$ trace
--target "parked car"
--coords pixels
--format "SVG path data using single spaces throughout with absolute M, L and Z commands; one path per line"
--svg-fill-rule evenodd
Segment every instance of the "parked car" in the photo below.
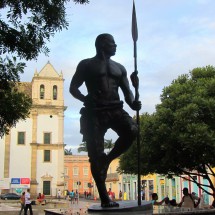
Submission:
M 20 199 L 20 195 L 19 195 L 15 193 L 6 193 L 8 194 L 3 194 L 1 195 L 1 199 L 6 200 L 16 200 Z

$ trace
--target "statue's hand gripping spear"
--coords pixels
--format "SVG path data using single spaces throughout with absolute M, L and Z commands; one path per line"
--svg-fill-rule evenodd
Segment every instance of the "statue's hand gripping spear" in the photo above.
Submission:
M 135 100 L 138 101 L 139 99 L 139 79 L 137 75 L 138 75 L 137 66 L 137 47 L 138 33 L 137 24 L 136 13 L 134 1 L 133 2 L 132 20 L 132 36 L 134 44 L 134 71 L 131 75 L 130 77 L 132 82 L 132 84 L 135 89 Z

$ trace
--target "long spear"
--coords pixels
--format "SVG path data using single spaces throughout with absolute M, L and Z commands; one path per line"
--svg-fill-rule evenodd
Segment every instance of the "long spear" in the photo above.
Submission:
M 135 89 L 135 101 L 139 101 L 139 81 L 137 67 L 137 48 L 138 32 L 136 15 L 135 4 L 134 0 L 133 0 L 133 4 L 132 19 L 132 36 L 134 44 L 134 71 L 131 75 L 130 77 L 132 82 L 132 84 Z M 138 128 L 137 141 L 137 164 L 138 170 L 137 168 L 138 174 L 138 204 L 140 207 L 141 203 L 141 185 L 140 166 L 140 135 L 139 110 L 137 110 L 136 113 L 136 120 Z

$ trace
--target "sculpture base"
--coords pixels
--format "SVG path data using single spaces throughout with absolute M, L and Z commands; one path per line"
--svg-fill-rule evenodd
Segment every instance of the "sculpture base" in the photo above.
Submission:
M 105 208 L 101 207 L 101 204 L 96 204 L 92 205 L 88 208 L 88 212 L 90 213 L 95 212 L 118 212 L 116 213 L 123 212 L 130 212 L 145 211 L 149 211 L 151 212 L 153 208 L 151 202 L 146 201 L 142 201 L 141 205 L 139 206 L 136 200 L 131 200 L 133 201 L 120 201 L 116 202 L 119 203 L 119 207 L 115 207 Z
M 195 215 L 214 215 L 215 213 L 215 209 L 191 209 L 181 208 L 169 206 L 156 206 L 152 207 L 152 205 L 150 201 L 142 201 L 141 205 L 139 206 L 138 207 L 137 201 L 119 201 L 119 207 L 107 208 L 102 208 L 98 202 L 98 204 L 86 205 L 86 202 L 79 205 L 73 205 L 72 204 L 70 208 L 47 209 L 43 210 L 45 211 L 45 215 L 63 215 L 61 214 L 70 215 L 76 214 L 83 215 L 110 215 L 114 214 L 121 215 L 155 215 Z

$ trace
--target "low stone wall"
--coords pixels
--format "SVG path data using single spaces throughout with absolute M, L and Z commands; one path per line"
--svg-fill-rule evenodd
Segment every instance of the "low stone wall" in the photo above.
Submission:
M 179 207 L 165 206 L 154 206 L 153 209 L 153 214 L 158 215 L 188 215 L 193 214 L 200 215 L 213 214 L 215 215 L 215 209 L 198 209 L 200 208 L 195 209 Z

